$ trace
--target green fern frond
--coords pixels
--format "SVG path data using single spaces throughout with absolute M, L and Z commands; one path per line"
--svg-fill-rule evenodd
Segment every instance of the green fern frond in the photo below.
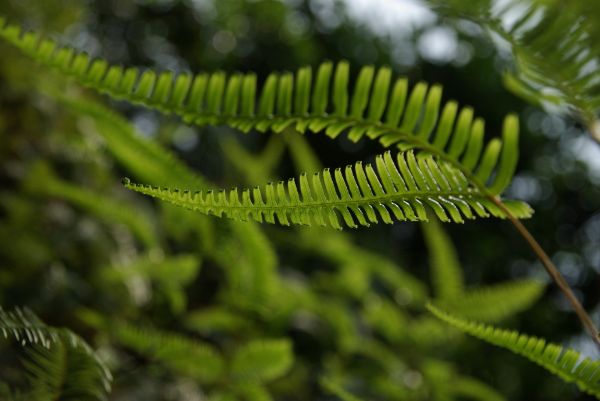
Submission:
M 190 338 L 173 333 L 164 332 L 156 329 L 144 328 L 138 328 L 128 324 L 117 323 L 114 328 L 113 333 L 116 340 L 125 346 L 134 350 L 162 364 L 175 372 L 200 381 L 204 383 L 211 383 L 219 379 L 224 369 L 224 362 L 220 353 L 208 344 L 201 343 Z
M 234 305 L 238 308 L 262 311 L 266 308 L 275 307 L 280 304 L 275 294 L 280 286 L 277 270 L 278 265 L 277 254 L 269 239 L 257 224 L 246 224 L 233 221 L 229 225 L 231 236 L 227 242 L 221 244 L 215 254 L 216 260 L 223 266 L 227 266 L 226 272 L 227 276 L 226 298 L 230 305 Z
M 25 181 L 25 185 L 28 191 L 39 196 L 56 198 L 61 199 L 89 213 L 105 223 L 122 225 L 130 230 L 142 243 L 151 248 L 156 246 L 159 242 L 154 222 L 149 215 L 145 215 L 132 207 L 128 207 L 121 202 L 103 194 L 81 186 L 75 185 L 56 176 L 49 166 L 39 162 L 32 167 Z
M 23 345 L 28 346 L 29 357 L 24 363 L 31 382 L 35 399 L 96 400 L 104 400 L 110 391 L 112 379 L 112 375 L 104 363 L 85 341 L 68 329 L 51 327 L 42 322 L 34 313 L 27 309 L 16 308 L 12 311 L 6 311 L 0 307 L 0 330 L 5 338 L 12 337 Z
M 12 337 L 22 345 L 35 344 L 39 344 L 45 347 L 50 347 L 52 344 L 60 341 L 60 330 L 48 326 L 44 323 L 32 312 L 28 309 L 17 308 L 12 311 L 6 311 L 0 306 L 0 330 L 5 338 Z
M 506 87 L 534 104 L 541 104 L 554 111 L 558 108 L 578 115 L 588 127 L 593 130 L 600 110 L 600 93 L 597 88 L 600 83 L 600 74 L 597 67 L 600 62 L 600 47 L 597 40 L 600 30 L 597 25 L 600 14 L 600 6 L 595 1 L 566 2 L 559 0 L 512 0 L 499 7 L 497 2 L 490 0 L 481 0 L 469 2 L 453 0 L 427 0 L 443 14 L 457 15 L 474 21 L 487 28 L 511 48 L 514 62 L 512 70 L 506 72 L 504 78 Z
M 565 349 L 558 345 L 546 342 L 546 340 L 528 336 L 514 331 L 504 330 L 483 324 L 470 321 L 451 315 L 429 304 L 428 309 L 437 317 L 466 333 L 525 357 L 548 370 L 567 382 L 575 383 L 583 391 L 595 397 L 600 399 L 600 361 L 594 361 L 588 358 L 584 358 L 577 352 L 571 349 Z
M 495 390 L 484 383 L 480 381 L 469 377 L 462 376 L 455 378 L 452 382 L 454 393 L 460 397 L 463 398 L 479 401 L 507 401 L 504 397 Z
M 38 400 L 84 401 L 101 400 L 106 400 L 106 389 L 103 376 L 99 370 L 96 359 L 81 347 L 73 346 L 67 342 L 59 341 L 48 348 L 40 345 L 35 345 L 27 349 L 28 358 L 23 361 L 24 366 L 31 384 L 31 396 Z
M 118 114 L 100 104 L 81 97 L 75 98 L 66 98 L 60 95 L 52 94 L 63 104 L 76 115 L 82 119 L 82 124 L 97 133 L 108 150 L 119 163 L 131 174 L 139 180 L 157 185 L 171 185 L 184 187 L 203 188 L 209 188 L 208 180 L 190 169 L 165 148 L 139 134 L 131 123 Z M 192 235 L 197 235 L 202 251 L 208 253 L 214 249 L 216 241 L 211 220 L 200 214 L 192 213 L 169 204 L 164 204 L 163 211 L 165 215 L 163 222 L 168 232 L 180 238 L 188 238 Z
M 265 386 L 256 383 L 250 382 L 243 382 L 245 383 L 240 383 L 235 386 L 234 391 L 237 395 L 241 396 L 243 400 L 248 401 L 273 401 L 274 399 Z
M 432 218 L 429 222 L 421 224 L 423 233 L 429 254 L 432 281 L 436 298 L 442 300 L 457 298 L 464 292 L 464 281 L 463 274 L 456 250 L 453 245 L 449 237 L 436 220 Z
M 345 390 L 342 386 L 333 380 L 325 377 L 319 380 L 320 385 L 324 389 L 329 393 L 330 393 L 338 398 L 342 401 L 362 401 L 361 399 Z
M 509 116 L 505 121 L 503 140 L 495 138 L 484 147 L 484 120 L 475 117 L 470 107 L 459 108 L 456 102 L 450 100 L 442 107 L 442 89 L 440 85 L 429 86 L 421 81 L 409 91 L 407 79 L 403 78 L 392 80 L 392 70 L 386 66 L 376 70 L 372 65 L 362 68 L 350 94 L 350 68 L 347 62 L 321 64 L 314 75 L 310 67 L 300 68 L 295 75 L 291 73 L 272 73 L 267 77 L 258 95 L 257 77 L 253 74 L 202 73 L 195 76 L 185 73 L 145 71 L 113 65 L 102 59 L 92 60 L 88 54 L 66 47 L 60 47 L 53 40 L 43 39 L 35 32 L 23 32 L 19 26 L 7 24 L 4 19 L 0 19 L 0 36 L 39 62 L 77 80 L 82 84 L 114 97 L 181 116 L 187 122 L 202 125 L 227 125 L 245 132 L 251 130 L 280 132 L 291 126 L 298 131 L 324 132 L 333 139 L 345 131 L 350 140 L 357 141 L 365 136 L 379 141 L 384 146 L 399 145 L 402 149 L 417 148 L 432 153 L 460 168 L 480 189 L 487 185 L 491 194 L 499 194 L 508 185 L 516 167 L 518 151 L 518 124 L 516 116 Z
M 130 173 L 138 179 L 156 185 L 168 185 L 199 188 L 208 188 L 209 184 L 206 179 L 190 169 L 179 160 L 169 151 L 155 142 L 148 140 L 136 131 L 132 124 L 119 114 L 96 102 L 82 97 L 74 98 L 69 98 L 56 94 L 50 94 L 70 110 L 82 117 L 88 117 L 96 127 L 96 131 L 101 137 L 108 150 Z
M 329 226 L 341 229 L 340 217 L 348 227 L 366 226 L 379 222 L 392 223 L 394 218 L 400 221 L 428 220 L 425 205 L 429 206 L 441 221 L 464 222 L 463 216 L 469 219 L 492 216 L 503 218 L 505 214 L 480 191 L 470 186 L 466 178 L 460 171 L 442 163 L 437 163 L 433 157 L 417 157 L 410 151 L 399 154 L 395 162 L 389 152 L 376 158 L 376 170 L 370 165 L 363 166 L 359 161 L 353 168 L 349 166 L 343 171 L 337 168 L 333 176 L 327 168 L 320 174 L 315 174 L 310 181 L 306 175 L 300 176 L 300 189 L 292 178 L 288 183 L 267 184 L 264 189 L 243 190 L 240 195 L 237 189 L 226 192 L 198 192 L 182 191 L 132 183 L 127 178 L 124 183 L 127 188 L 202 213 L 228 217 L 240 221 L 253 220 L 261 222 L 275 223 L 275 218 L 283 225 L 295 224 Z M 531 209 L 524 203 L 507 201 L 506 206 L 516 217 L 524 218 L 531 216 Z
M 231 362 L 231 374 L 234 379 L 242 381 L 253 381 L 264 382 L 276 379 L 286 374 L 291 368 L 294 362 L 294 356 L 291 342 L 285 339 L 265 339 L 263 340 L 253 340 L 244 345 L 235 353 Z
M 185 326 L 189 329 L 204 335 L 208 335 L 218 333 L 224 333 L 231 334 L 245 331 L 253 324 L 240 314 L 233 311 L 223 306 L 214 306 L 190 312 L 185 318 Z
M 451 312 L 467 318 L 487 322 L 496 322 L 522 311 L 532 305 L 543 293 L 545 286 L 537 281 L 529 280 L 520 280 L 486 287 L 482 287 L 465 292 L 459 297 L 445 300 L 435 301 L 435 304 Z

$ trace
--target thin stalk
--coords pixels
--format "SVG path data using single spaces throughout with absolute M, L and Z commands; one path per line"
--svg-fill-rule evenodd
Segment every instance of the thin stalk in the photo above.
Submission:
M 595 344 L 600 348 L 600 333 L 589 315 L 585 310 L 573 292 L 570 286 L 546 253 L 533 236 L 521 222 L 521 221 L 514 217 L 497 196 L 490 196 L 490 198 L 505 214 L 516 229 L 527 242 L 542 263 L 547 272 L 565 296 L 577 315 L 585 329 L 591 336 Z

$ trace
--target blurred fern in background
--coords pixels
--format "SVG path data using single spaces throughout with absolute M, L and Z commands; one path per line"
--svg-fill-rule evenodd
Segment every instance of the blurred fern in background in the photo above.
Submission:
M 468 338 L 462 331 L 522 355 L 597 398 L 600 371 L 597 353 L 525 247 L 502 220 L 477 217 L 531 217 L 527 223 L 551 255 L 596 321 L 599 309 L 598 288 L 599 177 L 586 131 L 597 137 L 598 91 L 597 7 L 591 2 L 569 5 L 556 1 L 427 1 L 434 12 L 407 31 L 377 37 L 378 24 L 364 25 L 351 12 L 360 2 L 288 1 L 185 1 L 57 2 L 2 3 L 0 79 L 0 303 L 6 308 L 0 312 L 0 399 L 220 400 L 321 399 L 425 400 L 584 399 L 585 395 L 519 357 Z M 473 53 L 466 65 L 436 64 L 410 54 L 441 29 Z M 566 351 L 540 340 L 471 321 L 507 326 L 564 344 Z M 121 177 L 130 177 L 128 187 L 170 202 L 157 202 L 123 188 Z M 523 99 L 554 114 L 546 114 L 510 95 L 502 85 Z M 179 206 L 233 219 L 217 219 Z M 491 41 L 475 27 L 491 32 Z M 263 222 L 298 224 L 282 227 Z M 21 35 L 20 27 L 37 33 Z

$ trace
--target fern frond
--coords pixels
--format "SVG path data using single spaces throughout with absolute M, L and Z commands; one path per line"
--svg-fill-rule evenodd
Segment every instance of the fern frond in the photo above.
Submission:
M 7 312 L 0 306 L 0 330 L 5 338 L 12 337 L 23 345 L 34 344 L 39 344 L 45 347 L 50 347 L 52 344 L 60 341 L 60 330 L 48 326 L 44 323 L 32 312 L 28 309 L 17 308 L 12 311 Z
M 251 327 L 251 323 L 242 315 L 222 306 L 215 306 L 190 312 L 185 318 L 185 326 L 189 329 L 204 335 L 209 335 L 215 333 L 226 333 L 231 334 L 237 332 L 242 332 Z
M 117 341 L 125 346 L 134 350 L 178 373 L 206 383 L 211 383 L 219 379 L 224 369 L 224 362 L 222 356 L 211 346 L 181 335 L 148 328 L 140 328 L 127 324 L 119 323 L 114 326 L 113 333 Z
M 224 72 L 202 73 L 195 76 L 185 73 L 159 72 L 111 65 L 104 59 L 92 59 L 87 54 L 68 47 L 59 47 L 55 41 L 43 39 L 35 32 L 23 32 L 19 26 L 7 24 L 0 18 L 0 36 L 45 66 L 51 67 L 85 85 L 113 97 L 180 116 L 187 122 L 199 125 L 227 125 L 245 132 L 251 130 L 280 132 L 291 126 L 298 131 L 324 132 L 333 139 L 345 131 L 350 140 L 357 141 L 365 136 L 379 141 L 384 146 L 399 145 L 402 149 L 418 148 L 436 155 L 459 168 L 482 189 L 485 185 L 492 194 L 500 194 L 509 183 L 516 167 L 518 150 L 518 124 L 516 116 L 509 116 L 505 121 L 503 140 L 495 138 L 484 147 L 484 120 L 475 117 L 470 107 L 459 108 L 456 102 L 450 100 L 442 107 L 442 89 L 440 85 L 430 86 L 420 81 L 409 91 L 406 78 L 392 79 L 392 70 L 386 66 L 376 70 L 372 65 L 362 68 L 350 94 L 350 70 L 348 62 L 322 63 L 314 76 L 311 67 L 300 68 L 295 75 L 291 73 L 272 73 L 267 77 L 258 95 L 257 77 L 253 74 L 234 74 L 228 77 Z
M 522 311 L 532 305 L 543 293 L 545 286 L 537 281 L 529 280 L 520 280 L 486 287 L 482 287 L 465 292 L 459 297 L 445 300 L 435 301 L 435 304 L 451 312 L 467 318 L 487 322 L 496 322 Z
M 79 401 L 106 400 L 106 390 L 103 376 L 99 370 L 96 359 L 81 347 L 73 346 L 65 342 L 59 341 L 48 348 L 40 345 L 35 345 L 27 349 L 28 358 L 23 363 L 31 384 L 31 395 L 37 400 L 50 400 Z
M 556 375 L 567 382 L 575 383 L 583 391 L 595 397 L 600 399 L 600 361 L 594 361 L 588 358 L 584 358 L 577 352 L 571 349 L 565 349 L 558 345 L 546 342 L 546 340 L 528 336 L 514 331 L 504 330 L 483 324 L 470 321 L 451 315 L 429 304 L 428 309 L 437 317 L 466 333 L 525 357 Z
M 323 389 L 340 399 L 342 401 L 362 401 L 361 399 L 345 390 L 342 386 L 333 380 L 325 377 L 324 377 L 319 380 L 319 383 Z
M 215 259 L 223 266 L 229 266 L 226 270 L 227 277 L 226 298 L 230 304 L 243 309 L 260 311 L 281 304 L 275 295 L 280 284 L 277 269 L 278 263 L 276 251 L 266 235 L 257 224 L 244 224 L 233 221 L 229 224 L 231 236 L 226 243 L 221 243 L 215 254 Z
M 206 179 L 190 169 L 166 149 L 155 142 L 148 140 L 136 131 L 132 124 L 119 114 L 98 103 L 88 99 L 80 97 L 71 99 L 57 94 L 50 94 L 70 110 L 82 117 L 89 117 L 96 126 L 96 131 L 102 138 L 107 148 L 115 158 L 119 162 L 134 176 L 138 179 L 156 185 L 168 185 L 199 188 L 208 188 L 209 184 Z
M 495 390 L 484 383 L 471 377 L 460 376 L 453 380 L 453 389 L 454 393 L 462 398 L 465 398 L 478 401 L 507 401 L 504 397 Z
M 107 149 L 120 164 L 131 174 L 139 180 L 157 185 L 172 185 L 184 187 L 203 188 L 209 188 L 208 181 L 203 177 L 190 169 L 165 148 L 139 134 L 131 123 L 118 114 L 100 104 L 81 97 L 72 99 L 54 94 L 54 96 L 76 115 L 82 118 L 82 123 L 93 129 L 103 141 Z M 164 222 L 167 232 L 180 238 L 189 238 L 191 234 L 197 236 L 203 252 L 210 252 L 214 249 L 215 237 L 210 219 L 203 215 L 192 213 L 165 203 L 163 210 L 165 217 Z
M 577 114 L 592 131 L 600 109 L 600 74 L 597 67 L 600 62 L 600 47 L 597 40 L 599 34 L 598 21 L 600 14 L 600 6 L 595 1 L 566 2 L 559 0 L 512 0 L 499 7 L 497 2 L 490 0 L 481 0 L 476 2 L 427 0 L 442 13 L 455 15 L 475 21 L 493 32 L 511 48 L 514 62 L 512 70 L 505 73 L 504 81 L 507 88 L 534 104 L 541 104 L 552 110 L 558 109 Z
M 159 242 L 155 225 L 151 217 L 138 211 L 134 212 L 134 208 L 123 204 L 104 194 L 68 182 L 56 176 L 47 165 L 40 163 L 32 167 L 26 180 L 27 190 L 39 196 L 50 197 L 61 199 L 89 213 L 105 223 L 121 225 L 128 228 L 140 241 L 149 247 L 155 247 Z
M 274 401 L 274 399 L 265 386 L 256 383 L 250 382 L 242 382 L 244 383 L 239 383 L 235 386 L 234 390 L 237 395 L 241 396 L 243 400 L 248 401 Z
M 231 374 L 234 379 L 242 381 L 257 382 L 262 382 L 274 380 L 286 374 L 291 368 L 294 362 L 294 356 L 291 342 L 286 339 L 265 339 L 263 340 L 253 340 L 240 347 L 234 355 L 231 364 Z
M 23 345 L 29 347 L 29 359 L 23 363 L 27 369 L 36 399 L 55 399 L 76 400 L 104 400 L 111 387 L 112 376 L 108 368 L 85 341 L 68 329 L 51 327 L 42 322 L 34 313 L 27 309 L 18 308 L 8 312 L 0 307 L 0 330 L 5 338 L 12 337 Z
M 464 292 L 464 281 L 463 274 L 456 250 L 447 234 L 435 219 L 431 219 L 429 222 L 421 224 L 423 233 L 429 254 L 432 281 L 436 298 L 442 300 L 457 298 Z
M 399 154 L 395 162 L 389 152 L 376 158 L 376 170 L 370 165 L 363 166 L 360 162 L 353 167 L 347 166 L 344 171 L 336 169 L 333 176 L 327 168 L 320 174 L 315 174 L 310 181 L 306 175 L 300 176 L 300 189 L 293 178 L 286 183 L 268 184 L 263 189 L 243 190 L 240 195 L 237 189 L 226 192 L 198 192 L 182 191 L 132 183 L 126 179 L 124 183 L 127 188 L 193 210 L 217 216 L 224 216 L 240 221 L 253 220 L 261 222 L 275 223 L 275 218 L 283 225 L 295 224 L 329 226 L 342 229 L 340 218 L 349 227 L 365 226 L 381 221 L 391 224 L 394 218 L 400 221 L 428 220 L 425 206 L 429 206 L 441 221 L 464 222 L 463 216 L 468 219 L 493 216 L 503 218 L 504 214 L 480 191 L 470 186 L 466 178 L 460 171 L 442 163 L 437 163 L 433 157 L 417 157 L 410 151 Z M 522 218 L 531 216 L 531 210 L 525 203 L 508 201 L 506 205 L 515 216 Z

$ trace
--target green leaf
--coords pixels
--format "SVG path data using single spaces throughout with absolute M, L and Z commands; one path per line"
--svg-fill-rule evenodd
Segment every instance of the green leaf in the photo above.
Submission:
M 433 284 L 436 299 L 443 300 L 451 299 L 459 297 L 464 291 L 464 282 L 462 270 L 456 251 L 449 237 L 434 218 L 428 222 L 421 224 L 426 244 L 429 252 L 429 257 Z
M 479 401 L 506 401 L 505 397 L 504 397 L 495 390 L 484 383 L 478 380 L 468 377 L 461 376 L 453 380 L 452 385 L 454 393 L 462 397 Z
M 61 199 L 89 213 L 105 223 L 121 225 L 127 228 L 143 243 L 149 247 L 155 247 L 158 243 L 157 232 L 154 221 L 147 215 L 143 214 L 139 210 L 135 211 L 134 207 L 107 195 L 66 181 L 55 176 L 48 166 L 40 163 L 33 166 L 25 182 L 26 188 L 29 192 L 41 197 L 49 197 Z
M 291 341 L 284 339 L 265 339 L 263 340 L 254 340 L 240 347 L 235 354 L 231 362 L 231 374 L 236 380 L 266 382 L 282 377 L 291 369 L 294 359 Z
M 321 378 L 319 381 L 320 385 L 328 392 L 335 396 L 342 401 L 362 401 L 361 399 L 350 393 L 344 389 L 341 385 L 330 379 L 326 378 Z

